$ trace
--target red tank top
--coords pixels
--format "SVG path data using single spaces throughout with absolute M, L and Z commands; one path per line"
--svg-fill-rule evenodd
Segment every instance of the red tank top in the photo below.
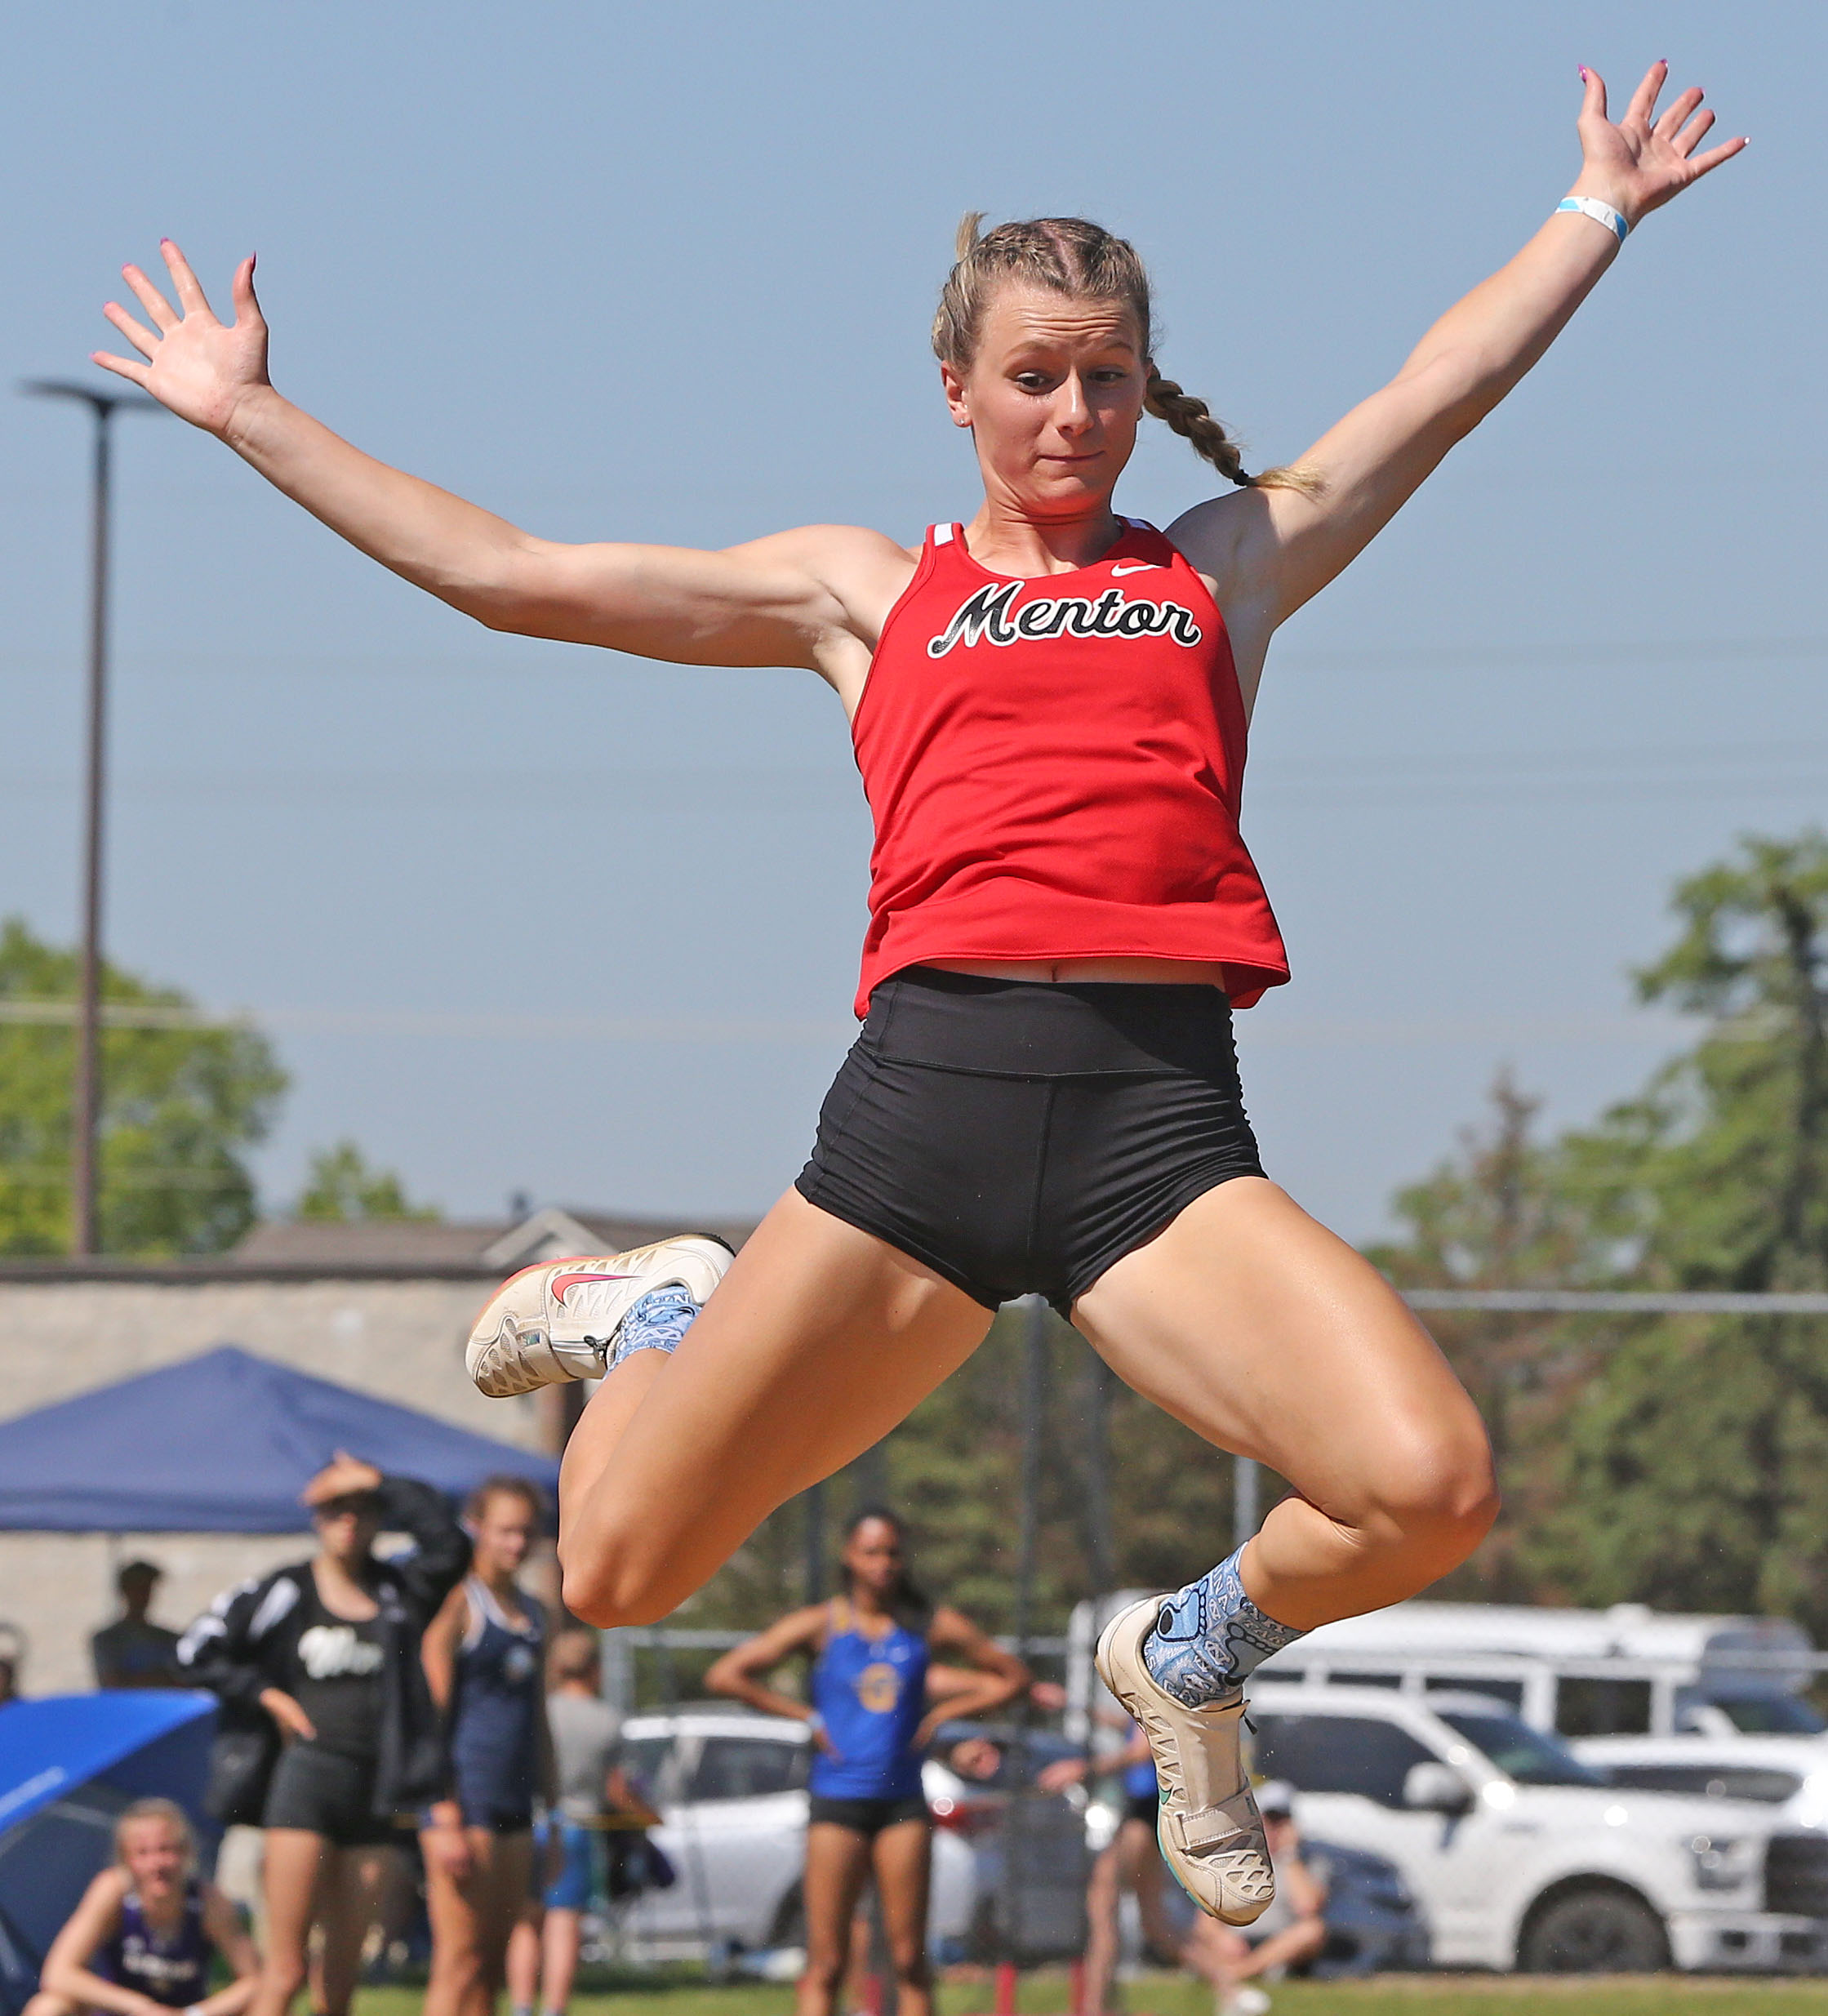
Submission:
M 972 559 L 958 524 L 930 529 L 914 580 L 888 614 L 852 728 L 856 755 L 874 824 L 870 911 L 856 1012 L 865 1016 L 874 986 L 900 969 L 932 960 L 1145 957 L 1221 963 L 1233 1005 L 1247 1008 L 1289 973 L 1276 922 L 1237 823 L 1248 730 L 1229 639 L 1214 601 L 1198 574 L 1162 532 L 1127 519 L 1116 545 L 1094 566 L 1030 580 L 994 575 Z

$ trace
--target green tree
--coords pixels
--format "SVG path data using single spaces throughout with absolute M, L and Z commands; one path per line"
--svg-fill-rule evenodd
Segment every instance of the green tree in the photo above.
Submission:
M 371 1168 L 357 1144 L 346 1139 L 311 1156 L 309 1179 L 296 1206 L 297 1217 L 305 1220 L 342 1222 L 392 1220 L 435 1221 L 443 1215 L 437 1206 L 411 1204 L 396 1172 Z
M 1749 837 L 1734 855 L 1679 884 L 1673 904 L 1682 929 L 1666 956 L 1637 975 L 1640 996 L 1708 1017 L 1705 1036 L 1592 1131 L 1564 1143 L 1569 1182 L 1628 1244 L 1636 1284 L 1688 1289 L 1819 1290 L 1828 1285 L 1828 839 L 1813 830 L 1792 840 Z M 1680 1318 L 1637 1325 L 1595 1371 L 1565 1424 L 1560 1511 L 1546 1524 L 1534 1551 L 1541 1572 L 1586 1600 L 1641 1600 L 1685 1608 L 1771 1610 L 1828 1630 L 1828 1336 L 1820 1319 L 1772 1316 L 1748 1320 Z
M 1403 1233 L 1367 1253 L 1400 1288 L 1492 1289 L 1615 1285 L 1621 1249 L 1590 1199 L 1569 1180 L 1568 1158 L 1559 1144 L 1539 1141 L 1534 1127 L 1541 1101 L 1520 1093 L 1507 1069 L 1494 1082 L 1487 1121 L 1462 1131 L 1457 1155 L 1443 1160 L 1427 1178 L 1399 1192 L 1393 1207 Z M 1501 1601 L 1540 1597 L 1537 1564 L 1523 1560 L 1532 1535 L 1560 1497 L 1559 1429 L 1573 1396 L 1599 1363 L 1606 1342 L 1590 1326 L 1537 1314 L 1432 1311 L 1425 1320 L 1480 1409 L 1491 1436 L 1504 1506 L 1499 1522 L 1478 1553 L 1443 1584 L 1439 1594 Z
M 217 1251 L 238 1239 L 255 1217 L 255 1188 L 244 1153 L 265 1137 L 287 1081 L 265 1038 L 251 1027 L 203 1026 L 187 995 L 106 966 L 101 981 L 105 1010 L 118 1018 L 102 1033 L 98 1199 L 98 1240 L 104 1253 L 151 1257 Z M 76 954 L 47 945 L 15 918 L 0 926 L 0 1253 L 54 1255 L 69 1251 L 75 1032 L 71 1019 L 79 971 Z
M 1813 830 L 1791 839 L 1753 838 L 1675 888 L 1678 931 L 1666 953 L 1635 976 L 1639 997 L 1704 1019 L 1701 1038 L 1592 1128 L 1537 1142 L 1533 1105 L 1501 1079 L 1490 1124 L 1463 1137 L 1460 1154 L 1395 1200 L 1403 1235 L 1372 1255 L 1403 1287 L 1596 1286 L 1760 1291 L 1828 1288 L 1828 839 Z M 1495 1534 L 1443 1593 L 1590 1604 L 1638 1600 L 1680 1609 L 1768 1610 L 1828 1628 L 1828 1331 L 1818 1318 L 1559 1318 L 1442 1312 L 1430 1322 L 1491 1426 L 1506 1504 Z

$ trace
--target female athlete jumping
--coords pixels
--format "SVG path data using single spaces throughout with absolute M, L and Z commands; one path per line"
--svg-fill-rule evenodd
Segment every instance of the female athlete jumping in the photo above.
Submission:
M 798 2016 L 829 2016 L 838 2007 L 852 1953 L 853 1921 L 865 1881 L 874 1875 L 896 1984 L 898 2016 L 929 2016 L 932 1988 L 926 1947 L 932 1828 L 922 1787 L 923 1751 L 942 1719 L 986 1715 L 1016 1698 L 1030 1683 L 1027 1669 L 954 1608 L 930 1605 L 905 1573 L 901 1523 L 891 1512 L 871 1507 L 852 1520 L 841 1558 L 846 1594 L 790 1613 L 720 1659 L 707 1673 L 706 1687 L 771 1713 L 807 1720 L 814 1731 L 804 1880 L 807 1961 L 798 1996 Z M 766 1676 L 798 1653 L 813 1657 L 807 1702 L 801 1702 L 769 1687 Z M 976 1671 L 952 1676 L 960 1684 L 929 1707 L 930 1655 L 946 1650 Z
M 491 1302 L 471 1342 L 473 1373 L 494 1392 L 607 1372 L 569 1446 L 560 1491 L 567 1602 L 603 1624 L 657 1619 L 702 1584 L 772 1508 L 874 1444 L 976 1348 L 1001 1301 L 1045 1292 L 1130 1385 L 1221 1447 L 1263 1461 L 1295 1486 L 1247 1546 L 1165 1603 L 1141 1603 L 1106 1630 L 1100 1669 L 1150 1737 L 1162 1783 L 1160 1840 L 1176 1877 L 1215 1916 L 1248 1923 L 1272 1894 L 1268 1854 L 1238 1760 L 1243 1680 L 1263 1656 L 1310 1627 L 1410 1595 L 1465 1558 L 1488 1528 L 1496 1501 L 1482 1424 L 1435 1347 L 1381 1275 L 1264 1177 L 1239 1095 L 1228 1017 L 1288 974 L 1273 915 L 1236 826 L 1248 712 L 1275 629 L 1352 560 L 1442 459 L 1523 378 L 1612 262 L 1629 229 L 1743 146 L 1698 148 L 1713 119 L 1689 89 L 1659 117 L 1660 62 L 1613 124 L 1600 78 L 1586 72 L 1572 194 L 1512 260 L 1435 323 L 1394 379 L 1326 432 L 1294 469 L 1250 478 L 1218 422 L 1156 367 L 1145 274 L 1128 245 L 1077 219 L 965 232 L 933 332 L 951 418 L 972 433 L 985 495 L 970 523 L 936 526 L 918 549 L 851 527 L 807 527 L 716 554 L 632 545 L 555 545 L 359 453 L 273 389 L 250 259 L 234 276 L 235 321 L 222 325 L 175 245 L 163 247 L 177 309 L 135 267 L 124 271 L 151 324 L 107 307 L 139 357 L 96 358 L 207 429 L 360 549 L 489 626 L 689 663 L 810 667 L 843 699 L 876 827 L 858 1042 L 825 1106 L 812 1159 L 717 1285 L 729 1256 L 704 1239 L 529 1271 Z M 1112 508 L 1143 413 L 1160 416 L 1238 487 L 1158 532 Z

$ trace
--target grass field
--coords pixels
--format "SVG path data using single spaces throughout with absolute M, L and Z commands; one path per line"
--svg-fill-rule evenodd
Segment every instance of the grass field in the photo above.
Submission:
M 1828 1981 L 1770 1981 L 1679 1976 L 1591 1980 L 1444 1975 L 1381 1977 L 1343 1983 L 1291 1983 L 1272 1989 L 1276 2016 L 1828 2016 Z M 574 2016 L 791 2016 L 792 1990 L 785 1986 L 682 1986 L 580 1995 L 572 2005 Z M 1127 2016 L 1212 2016 L 1211 1993 L 1187 1978 L 1160 1974 L 1125 1983 L 1121 2002 Z M 1065 1975 L 1043 1974 L 1024 1978 L 1017 2005 L 1021 2016 L 1063 2016 L 1068 2005 Z M 990 1983 L 952 1981 L 940 1988 L 938 2016 L 978 2016 L 992 2007 Z M 415 1989 L 368 1989 L 358 1997 L 356 2016 L 416 2016 L 421 1996 Z

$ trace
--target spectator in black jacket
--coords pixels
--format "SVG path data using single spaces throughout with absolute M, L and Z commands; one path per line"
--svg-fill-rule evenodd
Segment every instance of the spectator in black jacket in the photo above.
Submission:
M 229 1729 L 259 1728 L 279 1739 L 249 1770 L 244 1749 L 240 1784 L 217 1787 L 217 1818 L 256 1820 L 265 1828 L 265 1963 L 249 2016 L 284 2016 L 307 1976 L 306 1942 L 314 1914 L 322 1929 L 319 1993 L 323 2016 L 347 2016 L 367 1930 L 379 1913 L 403 1834 L 417 1809 L 445 1789 L 443 1737 L 419 1658 L 421 1634 L 468 1566 L 470 1546 L 441 1493 L 421 1482 L 383 1475 L 372 1466 L 341 1453 L 305 1488 L 320 1545 L 315 1557 L 229 1592 L 185 1635 L 179 1660 L 193 1680 L 219 1694 Z M 417 1546 L 401 1560 L 376 1560 L 371 1546 L 380 1531 L 406 1531 Z

